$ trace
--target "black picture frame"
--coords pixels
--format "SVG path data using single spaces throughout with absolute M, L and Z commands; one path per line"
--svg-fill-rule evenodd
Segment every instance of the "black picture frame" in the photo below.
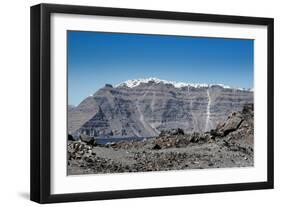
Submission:
M 40 203 L 46 203 L 114 199 L 154 196 L 160 196 L 217 192 L 249 190 L 264 189 L 272 189 L 274 186 L 274 150 L 273 144 L 274 124 L 274 76 L 273 71 L 274 53 L 274 20 L 270 18 L 203 14 L 161 11 L 110 8 L 81 6 L 46 4 L 40 4 L 31 7 L 31 34 L 30 38 L 31 42 L 31 138 L 31 146 L 30 159 L 31 163 L 30 186 L 30 200 Z M 97 192 L 76 193 L 72 194 L 51 194 L 50 172 L 51 168 L 50 157 L 51 144 L 50 139 L 51 120 L 50 107 L 51 94 L 50 85 L 51 76 L 50 71 L 50 34 L 51 30 L 50 15 L 53 13 L 60 13 L 75 14 L 142 18 L 174 20 L 201 22 L 211 22 L 256 25 L 263 25 L 267 26 L 268 41 L 267 54 L 267 70 L 268 78 L 267 91 L 268 95 L 267 100 L 268 106 L 267 110 L 268 115 L 267 124 L 268 129 L 267 134 L 267 181 L 263 182 L 256 182 L 229 184 L 177 187 L 146 189 Z

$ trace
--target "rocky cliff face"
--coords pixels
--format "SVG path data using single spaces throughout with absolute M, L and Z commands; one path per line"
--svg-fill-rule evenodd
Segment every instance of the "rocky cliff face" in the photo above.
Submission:
M 128 136 L 149 137 L 158 135 L 161 131 L 176 128 L 182 128 L 186 133 L 191 132 L 201 132 L 208 131 L 216 126 L 220 122 L 226 118 L 229 113 L 236 111 L 241 111 L 245 103 L 253 103 L 253 91 L 242 89 L 236 89 L 221 85 L 209 85 L 203 84 L 199 85 L 182 83 L 177 83 L 151 78 L 149 79 L 131 80 L 114 87 L 108 84 L 84 100 L 76 107 L 68 111 L 68 129 L 70 134 L 84 133 L 91 136 L 99 136 L 103 135 L 114 136 Z

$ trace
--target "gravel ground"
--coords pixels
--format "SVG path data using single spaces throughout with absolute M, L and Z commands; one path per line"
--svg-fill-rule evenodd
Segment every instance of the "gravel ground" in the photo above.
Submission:
M 80 158 L 70 159 L 68 162 L 68 175 L 87 174 L 97 173 L 132 172 L 159 171 L 166 170 L 200 169 L 213 168 L 247 167 L 250 167 L 254 165 L 253 158 L 253 153 L 251 150 L 247 151 L 244 147 L 238 148 L 240 147 L 231 146 L 222 141 L 215 142 L 211 141 L 206 143 L 191 143 L 184 147 L 173 147 L 161 149 L 153 149 L 151 142 L 146 144 L 141 148 L 135 147 L 131 147 L 127 149 L 122 149 L 111 147 L 112 146 L 106 147 L 97 146 L 90 149 L 91 153 L 86 153 Z
M 219 168 L 250 167 L 254 167 L 254 145 L 253 106 L 249 105 L 244 108 L 242 112 L 236 112 L 231 114 L 224 123 L 219 124 L 216 129 L 210 131 L 202 134 L 196 133 L 185 134 L 182 129 L 174 129 L 166 131 L 162 131 L 158 137 L 153 138 L 141 141 L 123 141 L 106 145 L 97 145 L 91 140 L 68 141 L 68 175 L 132 172 L 160 171 L 173 170 L 196 169 Z

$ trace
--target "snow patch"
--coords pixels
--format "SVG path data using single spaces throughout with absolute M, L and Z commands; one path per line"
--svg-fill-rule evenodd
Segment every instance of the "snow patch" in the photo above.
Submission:
M 162 83 L 167 84 L 171 84 L 176 88 L 188 87 L 199 88 L 208 88 L 214 86 L 219 86 L 223 88 L 229 89 L 233 88 L 232 87 L 222 84 L 212 84 L 200 83 L 202 84 L 197 83 L 193 83 L 179 82 L 174 81 L 162 80 L 157 78 L 149 77 L 151 78 L 138 79 L 132 80 L 128 80 L 115 86 L 116 87 L 124 87 L 133 88 L 138 86 L 142 83 L 147 83 L 152 82 L 157 84 Z M 237 88 L 239 90 L 247 90 L 252 91 L 248 89 Z

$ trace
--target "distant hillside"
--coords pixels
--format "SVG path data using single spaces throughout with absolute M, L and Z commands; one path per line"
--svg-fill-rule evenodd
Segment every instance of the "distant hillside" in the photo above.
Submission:
M 148 78 L 150 79 L 129 80 L 114 87 L 108 83 L 93 95 L 86 98 L 76 107 L 69 107 L 68 114 L 68 129 L 70 134 L 85 133 L 92 136 L 99 136 L 103 135 L 116 136 L 128 136 L 149 137 L 158 135 L 163 130 L 175 128 L 182 128 L 186 132 L 202 132 L 207 131 L 213 128 L 220 122 L 226 118 L 228 114 L 234 111 L 241 111 L 245 103 L 253 103 L 253 90 L 232 88 L 221 84 L 197 84 L 181 83 L 161 80 L 156 78 Z

